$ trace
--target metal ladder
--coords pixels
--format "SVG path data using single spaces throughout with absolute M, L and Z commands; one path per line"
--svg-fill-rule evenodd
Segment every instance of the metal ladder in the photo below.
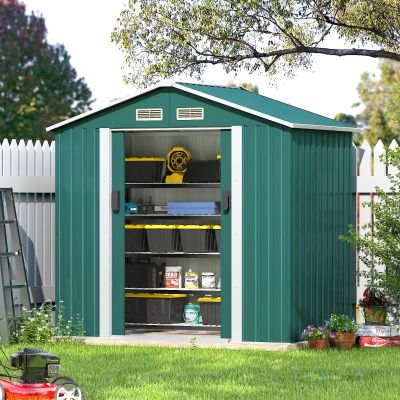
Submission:
M 13 192 L 11 188 L 0 188 L 0 339 L 3 344 L 8 344 L 10 340 L 10 333 L 18 328 L 22 312 L 24 306 L 28 311 L 31 306 L 31 301 L 22 249 L 18 223 L 16 213 Z

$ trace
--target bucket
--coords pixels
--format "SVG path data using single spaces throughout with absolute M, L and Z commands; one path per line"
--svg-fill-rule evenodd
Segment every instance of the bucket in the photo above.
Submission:
M 164 281 L 164 287 L 167 288 L 182 288 L 182 267 L 180 266 L 166 266 L 165 268 Z
M 183 315 L 185 323 L 192 325 L 198 325 L 201 323 L 200 318 L 200 306 L 189 303 L 189 304 L 185 305 Z

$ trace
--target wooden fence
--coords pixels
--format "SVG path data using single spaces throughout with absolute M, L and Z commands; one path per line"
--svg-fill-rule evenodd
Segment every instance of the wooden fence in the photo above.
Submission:
M 13 187 L 17 214 L 20 226 L 20 231 L 24 255 L 26 262 L 29 283 L 34 303 L 40 303 L 46 300 L 54 301 L 55 293 L 55 284 L 54 273 L 55 259 L 54 255 L 55 185 L 55 142 L 50 144 L 46 141 L 42 144 L 37 140 L 34 144 L 31 140 L 26 143 L 22 140 L 18 143 L 13 139 L 10 144 L 6 138 L 0 146 L 0 187 Z

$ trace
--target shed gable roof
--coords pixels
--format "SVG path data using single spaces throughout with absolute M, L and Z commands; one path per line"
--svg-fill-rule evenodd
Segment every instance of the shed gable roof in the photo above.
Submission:
M 175 83 L 171 85 L 160 85 L 143 90 L 132 96 L 116 101 L 98 109 L 92 110 L 48 127 L 47 132 L 57 129 L 68 124 L 89 116 L 135 98 L 149 92 L 153 91 L 162 87 L 171 87 L 215 102 L 265 119 L 291 128 L 353 132 L 361 131 L 357 128 L 351 127 L 338 121 L 319 115 L 285 103 L 254 93 L 248 91 L 242 88 L 234 88 L 223 86 L 208 85 L 187 83 Z

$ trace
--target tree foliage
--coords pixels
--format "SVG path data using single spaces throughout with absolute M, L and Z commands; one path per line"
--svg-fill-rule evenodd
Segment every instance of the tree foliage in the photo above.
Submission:
M 259 93 L 259 89 L 258 86 L 249 82 L 243 82 L 239 84 L 234 83 L 236 82 L 230 81 L 227 84 L 228 87 L 236 88 L 239 87 L 243 88 L 250 92 L 257 93 L 257 94 Z
M 142 86 L 185 72 L 192 76 L 200 77 L 205 67 L 210 64 L 221 64 L 226 72 L 237 72 L 243 69 L 251 72 L 261 70 L 271 73 L 283 71 L 291 75 L 296 68 L 310 66 L 312 53 L 342 56 L 357 55 L 384 58 L 400 61 L 400 17 L 398 0 L 198 0 L 128 0 L 126 7 L 121 13 L 111 39 L 123 50 L 130 72 L 125 76 L 126 80 Z M 345 44 L 344 48 L 326 47 L 326 40 L 334 32 Z
M 62 45 L 49 45 L 46 40 L 46 30 L 44 18 L 32 14 L 27 16 L 25 5 L 16 0 L 0 0 L 0 138 L 18 138 L 43 139 L 44 127 L 61 120 L 78 114 L 87 110 L 91 103 L 91 92 L 82 78 L 77 79 L 77 73 L 70 63 L 70 57 Z
M 357 120 L 365 127 L 364 136 L 373 146 L 380 138 L 387 146 L 395 138 L 400 139 L 400 121 L 399 117 L 400 101 L 400 97 L 399 93 L 400 87 L 400 63 L 389 61 L 383 61 L 380 66 L 380 76 L 377 77 L 366 72 L 361 76 L 361 80 L 357 88 L 361 102 L 364 107 L 361 113 L 357 116 Z
M 393 298 L 396 302 L 400 302 L 400 148 L 393 150 L 387 149 L 386 157 L 389 165 L 394 166 L 397 172 L 396 174 L 389 176 L 391 184 L 390 193 L 385 193 L 382 189 L 377 188 L 375 199 L 372 203 L 368 202 L 363 205 L 370 206 L 374 216 L 374 225 L 373 230 L 370 223 L 363 226 L 362 228 L 366 233 L 362 234 L 358 233 L 354 226 L 349 226 L 349 235 L 340 237 L 359 251 L 360 257 L 367 268 L 361 275 L 367 278 L 367 286 L 381 290 L 386 294 Z

